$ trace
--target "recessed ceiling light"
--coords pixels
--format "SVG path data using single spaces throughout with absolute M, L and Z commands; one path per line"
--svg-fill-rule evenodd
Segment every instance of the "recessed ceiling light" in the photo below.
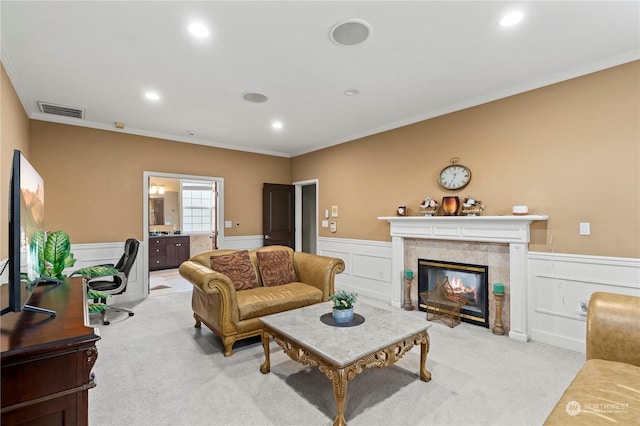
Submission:
M 272 124 L 272 128 L 278 130 L 283 128 L 283 123 L 279 121 L 274 121 Z
M 154 101 L 158 101 L 160 98 L 159 94 L 155 92 L 146 92 L 145 95 L 146 99 Z
M 188 29 L 189 31 L 194 37 L 199 38 L 205 38 L 209 35 L 209 31 L 207 27 L 201 23 L 193 23 L 189 25 Z
M 512 26 L 518 24 L 523 18 L 523 14 L 520 12 L 511 12 L 505 15 L 504 15 L 500 22 L 500 25 L 506 27 Z
M 248 92 L 244 92 L 242 95 L 243 99 L 249 102 L 254 103 L 262 103 L 266 102 L 269 98 L 264 94 L 259 92 L 255 92 L 249 91 Z
M 365 41 L 369 36 L 371 32 L 371 27 L 369 23 L 363 20 L 357 19 L 348 19 L 348 20 L 340 22 L 333 27 L 330 32 L 330 37 L 332 41 L 339 45 L 350 46 L 359 44 Z
M 344 91 L 344 94 L 348 96 L 355 96 L 359 94 L 360 94 L 360 92 L 359 90 L 354 88 L 351 88 Z

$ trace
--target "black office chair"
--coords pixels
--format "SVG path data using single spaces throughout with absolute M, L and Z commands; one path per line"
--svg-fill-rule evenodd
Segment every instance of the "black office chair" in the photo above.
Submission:
M 99 265 L 102 266 L 112 266 L 121 271 L 117 274 L 109 276 L 95 277 L 89 280 L 87 284 L 90 289 L 102 292 L 111 295 L 123 294 L 126 290 L 129 274 L 136 259 L 140 242 L 135 239 L 127 239 L 124 248 L 124 253 L 116 265 Z M 108 311 L 127 312 L 129 316 L 133 316 L 134 312 L 130 309 L 116 306 L 109 306 L 109 309 L 102 311 L 102 321 L 103 325 L 109 325 L 107 318 Z M 100 302 L 107 304 L 106 299 L 99 299 Z M 96 303 L 98 300 L 94 300 Z

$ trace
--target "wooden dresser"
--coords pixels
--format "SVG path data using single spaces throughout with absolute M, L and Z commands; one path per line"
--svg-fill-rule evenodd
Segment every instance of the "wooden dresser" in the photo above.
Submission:
M 39 286 L 29 300 L 30 305 L 53 310 L 57 313 L 55 318 L 39 313 L 24 312 L 4 314 L 1 318 L 1 425 L 88 425 L 88 389 L 95 386 L 92 369 L 98 355 L 95 344 L 99 339 L 98 330 L 87 326 L 88 316 L 85 288 L 82 278 L 66 279 L 63 284 Z

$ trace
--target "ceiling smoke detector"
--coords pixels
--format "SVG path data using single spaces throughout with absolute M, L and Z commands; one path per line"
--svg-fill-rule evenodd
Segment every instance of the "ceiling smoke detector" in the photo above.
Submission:
M 333 42 L 340 45 L 351 46 L 359 44 L 365 41 L 369 36 L 371 32 L 371 27 L 369 23 L 363 20 L 357 19 L 350 19 L 337 23 L 331 30 L 330 37 Z
M 262 103 L 267 102 L 268 98 L 265 94 L 258 92 L 244 92 L 242 95 L 243 99 L 247 101 L 247 102 L 256 103 Z

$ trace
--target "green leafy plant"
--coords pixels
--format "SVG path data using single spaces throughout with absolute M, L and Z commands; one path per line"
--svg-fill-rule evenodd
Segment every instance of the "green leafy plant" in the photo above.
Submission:
M 58 231 L 52 232 L 47 236 L 42 230 L 33 236 L 31 241 L 30 248 L 33 252 L 37 252 L 38 258 L 37 272 L 44 278 L 52 278 L 60 281 L 68 276 L 64 274 L 64 269 L 73 266 L 76 260 L 71 252 L 71 246 L 69 234 L 64 231 Z M 70 276 L 79 275 L 91 277 L 109 276 L 119 273 L 118 269 L 111 266 L 100 265 L 82 268 L 72 272 Z M 89 290 L 87 294 L 88 299 L 95 301 L 89 304 L 88 308 L 90 313 L 99 313 L 110 308 L 104 303 L 95 302 L 98 300 L 104 300 L 111 295 L 93 290 Z
M 343 291 L 339 291 L 332 295 L 330 295 L 328 299 L 334 303 L 334 309 L 342 310 L 352 308 L 355 303 L 356 303 L 357 299 L 357 294 L 355 293 L 348 292 L 341 290 Z
M 31 243 L 32 250 L 37 251 L 38 257 L 38 272 L 41 277 L 46 277 L 60 280 L 66 277 L 62 271 L 67 267 L 72 267 L 75 263 L 75 259 L 70 249 L 70 242 L 69 235 L 63 231 L 52 232 L 46 237 L 44 231 L 39 231 L 33 237 Z
M 96 300 L 103 300 L 111 296 L 105 293 L 90 289 L 87 293 L 87 298 L 94 301 L 88 304 L 88 309 L 90 313 L 101 313 L 109 309 L 109 306 L 104 303 L 96 302 Z

